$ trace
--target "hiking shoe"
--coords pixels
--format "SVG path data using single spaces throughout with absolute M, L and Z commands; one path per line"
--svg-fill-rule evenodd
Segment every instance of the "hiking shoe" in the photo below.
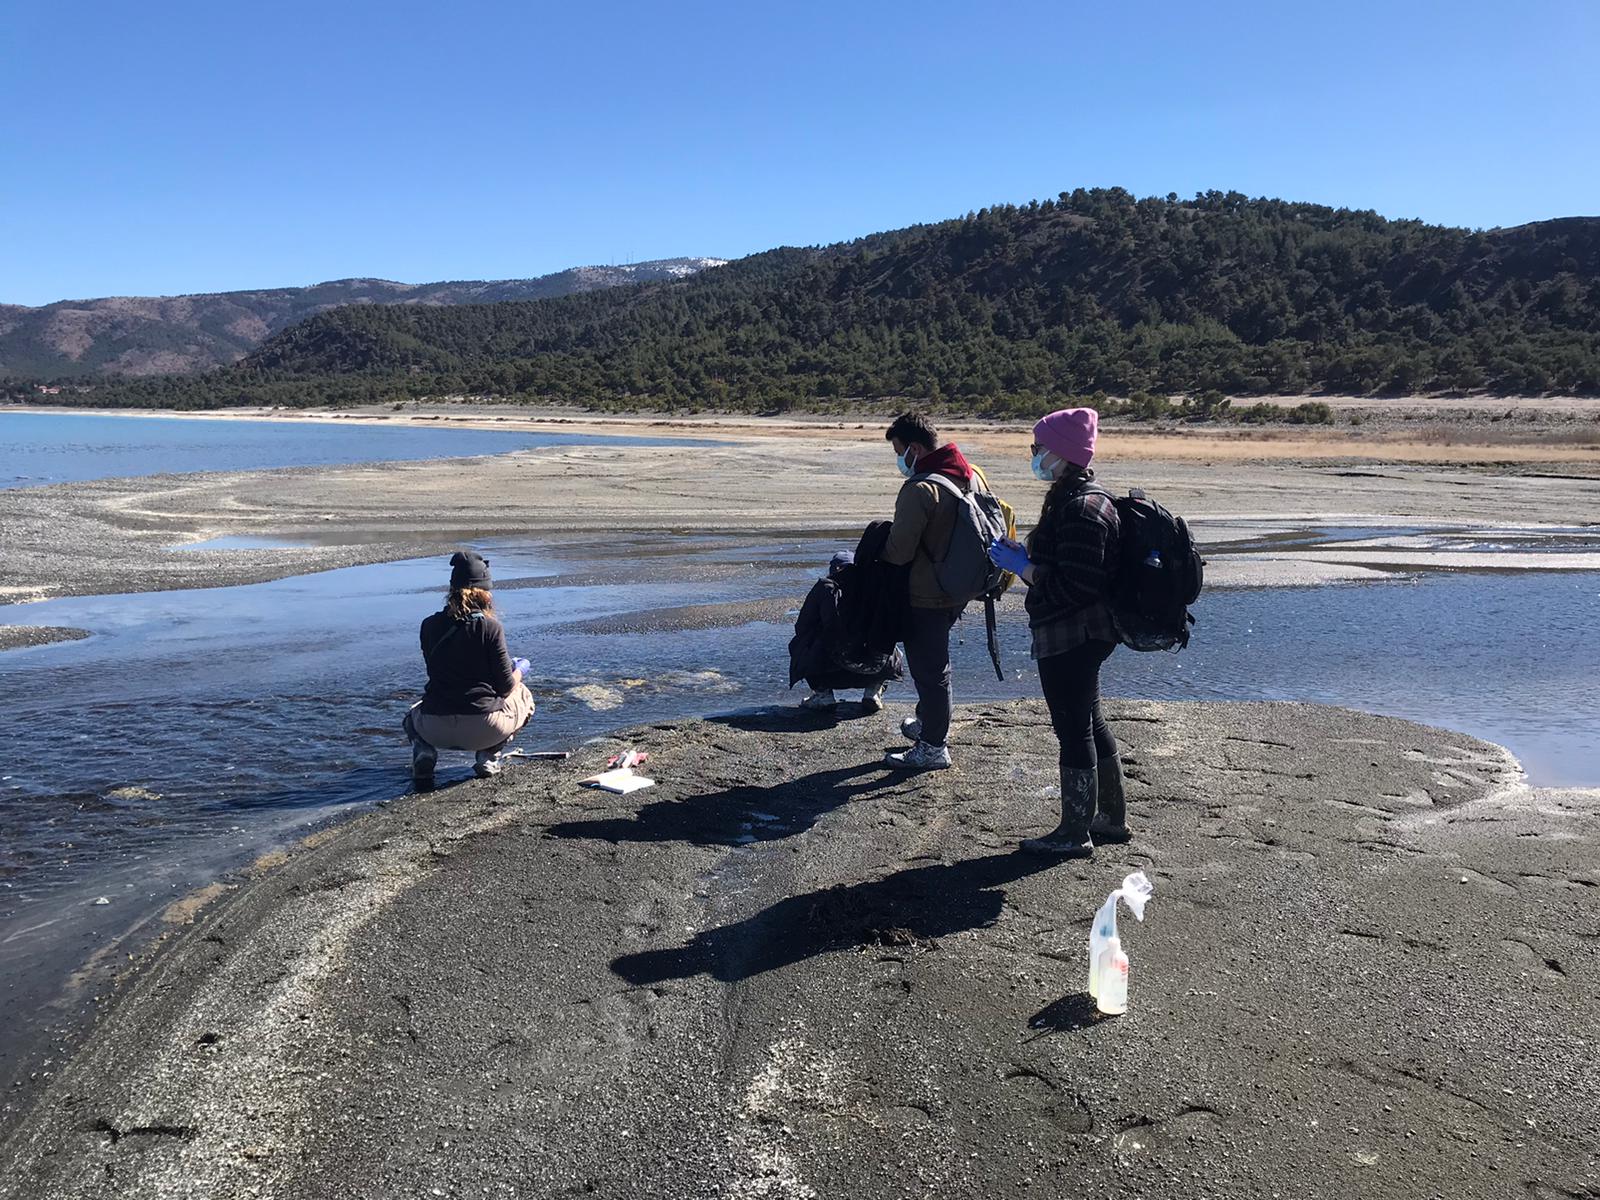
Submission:
M 804 709 L 815 711 L 833 711 L 837 706 L 837 700 L 831 688 L 818 691 L 815 691 L 804 699 L 800 706 Z
M 887 681 L 883 681 L 875 686 L 864 690 L 861 702 L 862 712 L 869 714 L 874 714 L 882 710 L 884 706 L 883 698 L 887 687 Z
M 480 751 L 475 754 L 474 773 L 479 778 L 488 778 L 498 775 L 503 770 L 503 764 L 500 752 L 496 749 L 491 751 Z
M 886 754 L 885 761 L 890 767 L 920 771 L 946 769 L 952 766 L 952 760 L 947 746 L 934 747 L 919 740 L 908 751 Z
M 903 720 L 900 727 L 902 736 L 915 743 L 921 741 L 922 724 L 919 718 L 909 717 Z

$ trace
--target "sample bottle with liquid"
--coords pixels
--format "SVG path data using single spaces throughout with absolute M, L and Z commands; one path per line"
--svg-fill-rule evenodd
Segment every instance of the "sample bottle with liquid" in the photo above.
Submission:
M 1142 923 L 1145 907 L 1154 889 L 1148 878 L 1141 870 L 1126 876 L 1121 886 L 1110 894 L 1097 912 L 1091 924 L 1089 943 L 1089 993 L 1102 1013 L 1118 1015 L 1126 1012 L 1128 1000 L 1129 961 L 1121 945 L 1117 930 L 1116 910 L 1119 901 L 1125 901 L 1137 919 Z
M 1130 965 L 1127 956 L 1122 950 L 1119 937 L 1111 937 L 1103 955 L 1097 1005 L 1100 1012 L 1110 1015 L 1121 1015 L 1127 1011 Z

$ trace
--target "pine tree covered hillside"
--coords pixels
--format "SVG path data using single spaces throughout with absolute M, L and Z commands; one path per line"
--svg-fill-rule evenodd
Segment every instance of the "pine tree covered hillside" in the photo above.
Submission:
M 135 403 L 325 403 L 464 393 L 651 407 L 688 405 L 764 409 L 845 398 L 911 397 L 990 411 L 1099 390 L 1237 394 L 1490 392 L 1600 394 L 1600 218 L 1570 218 L 1483 232 L 1386 219 L 1376 214 L 1211 192 L 1191 200 L 1143 199 L 1113 189 L 1087 190 L 823 248 L 773 250 L 686 279 L 535 302 L 436 308 L 361 307 L 332 310 L 278 333 L 235 368 L 196 380 L 144 381 L 118 398 Z

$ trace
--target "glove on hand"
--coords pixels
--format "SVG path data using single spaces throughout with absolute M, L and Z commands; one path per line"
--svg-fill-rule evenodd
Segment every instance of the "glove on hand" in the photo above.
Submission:
M 1010 539 L 998 539 L 990 545 L 988 553 L 992 561 L 1001 568 L 1020 576 L 1030 563 L 1027 551 L 1021 544 Z

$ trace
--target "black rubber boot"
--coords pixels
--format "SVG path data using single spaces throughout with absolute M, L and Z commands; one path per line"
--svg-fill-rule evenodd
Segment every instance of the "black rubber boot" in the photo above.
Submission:
M 1098 800 L 1096 813 L 1089 826 L 1090 836 L 1096 845 L 1121 844 L 1129 842 L 1133 836 L 1126 823 L 1125 781 L 1120 756 L 1100 759 L 1097 771 Z
M 1022 843 L 1022 850 L 1029 852 L 1078 859 L 1091 857 L 1095 849 L 1089 833 L 1097 802 L 1096 769 L 1063 769 L 1061 773 L 1062 818 L 1057 828 L 1043 837 L 1026 839 Z
M 428 790 L 433 786 L 437 759 L 437 750 L 415 733 L 410 711 L 403 720 L 402 727 L 410 742 L 412 758 L 413 785 L 419 790 Z

